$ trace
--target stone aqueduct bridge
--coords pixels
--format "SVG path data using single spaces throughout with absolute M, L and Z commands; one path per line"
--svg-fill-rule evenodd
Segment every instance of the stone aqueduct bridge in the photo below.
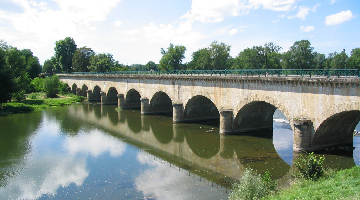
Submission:
M 173 123 L 206 120 L 220 118 L 220 134 L 235 134 L 258 131 L 265 129 L 272 129 L 274 111 L 278 109 L 283 112 L 289 121 L 294 133 L 293 150 L 298 151 L 311 151 L 336 145 L 352 144 L 353 132 L 360 119 L 360 87 L 359 78 L 326 78 L 286 77 L 256 77 L 234 76 L 199 76 L 177 75 L 141 75 L 119 74 L 59 74 L 60 80 L 68 84 L 74 93 L 85 96 L 91 101 L 99 101 L 103 104 L 116 104 L 123 109 L 141 108 L 142 115 L 173 112 Z

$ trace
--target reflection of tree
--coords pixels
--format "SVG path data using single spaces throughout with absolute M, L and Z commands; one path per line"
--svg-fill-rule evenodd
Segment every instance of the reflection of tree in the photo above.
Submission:
M 1 130 L 0 139 L 0 186 L 4 186 L 6 179 L 15 174 L 15 172 L 19 170 L 17 164 L 23 162 L 24 157 L 31 147 L 29 145 L 29 138 L 39 126 L 41 119 L 41 112 L 33 112 L 35 113 L 16 114 L 9 116 L 4 117 L 0 117 Z

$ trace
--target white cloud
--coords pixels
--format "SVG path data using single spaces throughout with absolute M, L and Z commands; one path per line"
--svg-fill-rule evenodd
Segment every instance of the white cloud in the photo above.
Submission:
M 199 181 L 194 180 L 195 175 L 189 176 L 187 171 L 180 171 L 176 168 L 169 167 L 166 163 L 162 163 L 157 161 L 153 159 L 153 156 L 143 153 L 139 153 L 136 158 L 143 164 L 147 164 L 152 167 L 139 174 L 135 179 L 134 184 L 137 190 L 142 192 L 146 196 L 155 196 L 158 200 L 177 199 L 196 199 L 200 195 L 205 198 L 220 199 L 227 198 L 227 195 L 216 189 L 217 188 L 209 189 L 208 185 Z
M 314 26 L 308 26 L 304 27 L 306 26 L 302 26 L 301 25 L 300 30 L 305 32 L 309 32 L 314 30 Z
M 309 11 L 315 12 L 318 6 L 319 8 L 320 4 L 315 5 L 314 7 L 310 8 L 306 6 L 301 6 L 300 5 L 299 10 L 295 16 L 290 16 L 289 19 L 298 18 L 304 20 L 305 20 L 307 16 L 309 13 Z
M 354 17 L 351 11 L 349 10 L 345 11 L 344 11 L 331 15 L 327 16 L 326 19 L 325 24 L 328 25 L 337 25 L 342 23 L 346 21 L 348 21 L 354 18 Z
M 101 1 L 93 0 L 54 0 L 58 7 L 55 9 L 51 9 L 50 6 L 43 2 L 37 3 L 36 1 L 18 0 L 11 0 L 20 8 L 21 12 L 15 12 L 0 10 L 0 21 L 7 26 L 0 26 L 0 30 L 8 43 L 19 48 L 30 48 L 34 53 L 34 55 L 41 55 L 40 60 L 44 60 L 43 57 L 49 58 L 54 54 L 47 48 L 51 45 L 53 49 L 55 41 L 70 36 L 74 38 L 81 38 L 92 37 L 96 28 L 92 23 L 106 20 L 106 17 L 121 0 L 105 0 Z
M 296 1 L 294 0 L 249 0 L 249 3 L 257 9 L 261 4 L 265 10 L 266 9 L 277 11 L 288 11 L 294 9 Z
M 122 21 L 118 20 L 120 21 L 115 21 L 114 24 L 114 26 L 119 27 L 122 25 Z
M 238 30 L 236 29 L 231 29 L 229 32 L 229 36 L 232 36 L 238 33 Z
M 244 1 L 234 0 L 224 0 L 220 1 L 216 0 L 193 0 L 192 2 L 191 11 L 189 11 L 182 17 L 190 19 L 197 20 L 206 23 L 212 23 L 219 22 L 223 21 L 226 16 L 237 16 L 241 15 L 248 14 L 251 9 L 257 9 L 262 6 L 265 9 L 277 11 L 287 11 L 295 8 L 295 0 L 248 0 Z
M 105 152 L 110 152 L 110 155 L 115 157 L 120 156 L 125 152 L 126 147 L 124 143 L 113 138 L 103 133 L 98 130 L 94 129 L 87 133 L 81 133 L 74 137 L 68 137 L 64 144 L 64 148 L 68 150 L 70 154 L 74 155 L 81 153 L 89 154 L 95 157 L 99 156 Z M 91 148 L 88 147 L 91 146 Z
M 337 0 L 329 0 L 331 5 L 335 3 L 336 3 Z

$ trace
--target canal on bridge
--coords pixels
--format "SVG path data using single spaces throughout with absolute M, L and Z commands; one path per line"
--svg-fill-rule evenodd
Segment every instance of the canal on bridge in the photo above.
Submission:
M 120 199 L 227 199 L 232 183 L 238 179 L 247 167 L 262 173 L 268 170 L 281 184 L 286 182 L 293 167 L 293 131 L 280 111 L 274 113 L 273 131 L 241 135 L 219 135 L 218 120 L 201 123 L 185 123 L 173 124 L 172 117 L 159 115 L 141 115 L 140 110 L 115 110 L 116 106 L 105 105 L 79 104 L 30 113 L 0 117 L 1 136 L 0 143 L 0 199 L 83 199 L 87 198 Z M 360 164 L 360 137 L 354 137 L 354 150 L 325 155 L 325 165 L 334 168 L 347 168 Z

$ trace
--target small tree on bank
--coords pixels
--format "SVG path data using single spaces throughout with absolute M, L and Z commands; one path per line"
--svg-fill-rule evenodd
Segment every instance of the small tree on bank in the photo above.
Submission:
M 60 83 L 59 78 L 57 75 L 54 75 L 50 77 L 46 77 L 44 81 L 44 89 L 45 93 L 48 98 L 55 98 L 59 92 L 59 87 Z

